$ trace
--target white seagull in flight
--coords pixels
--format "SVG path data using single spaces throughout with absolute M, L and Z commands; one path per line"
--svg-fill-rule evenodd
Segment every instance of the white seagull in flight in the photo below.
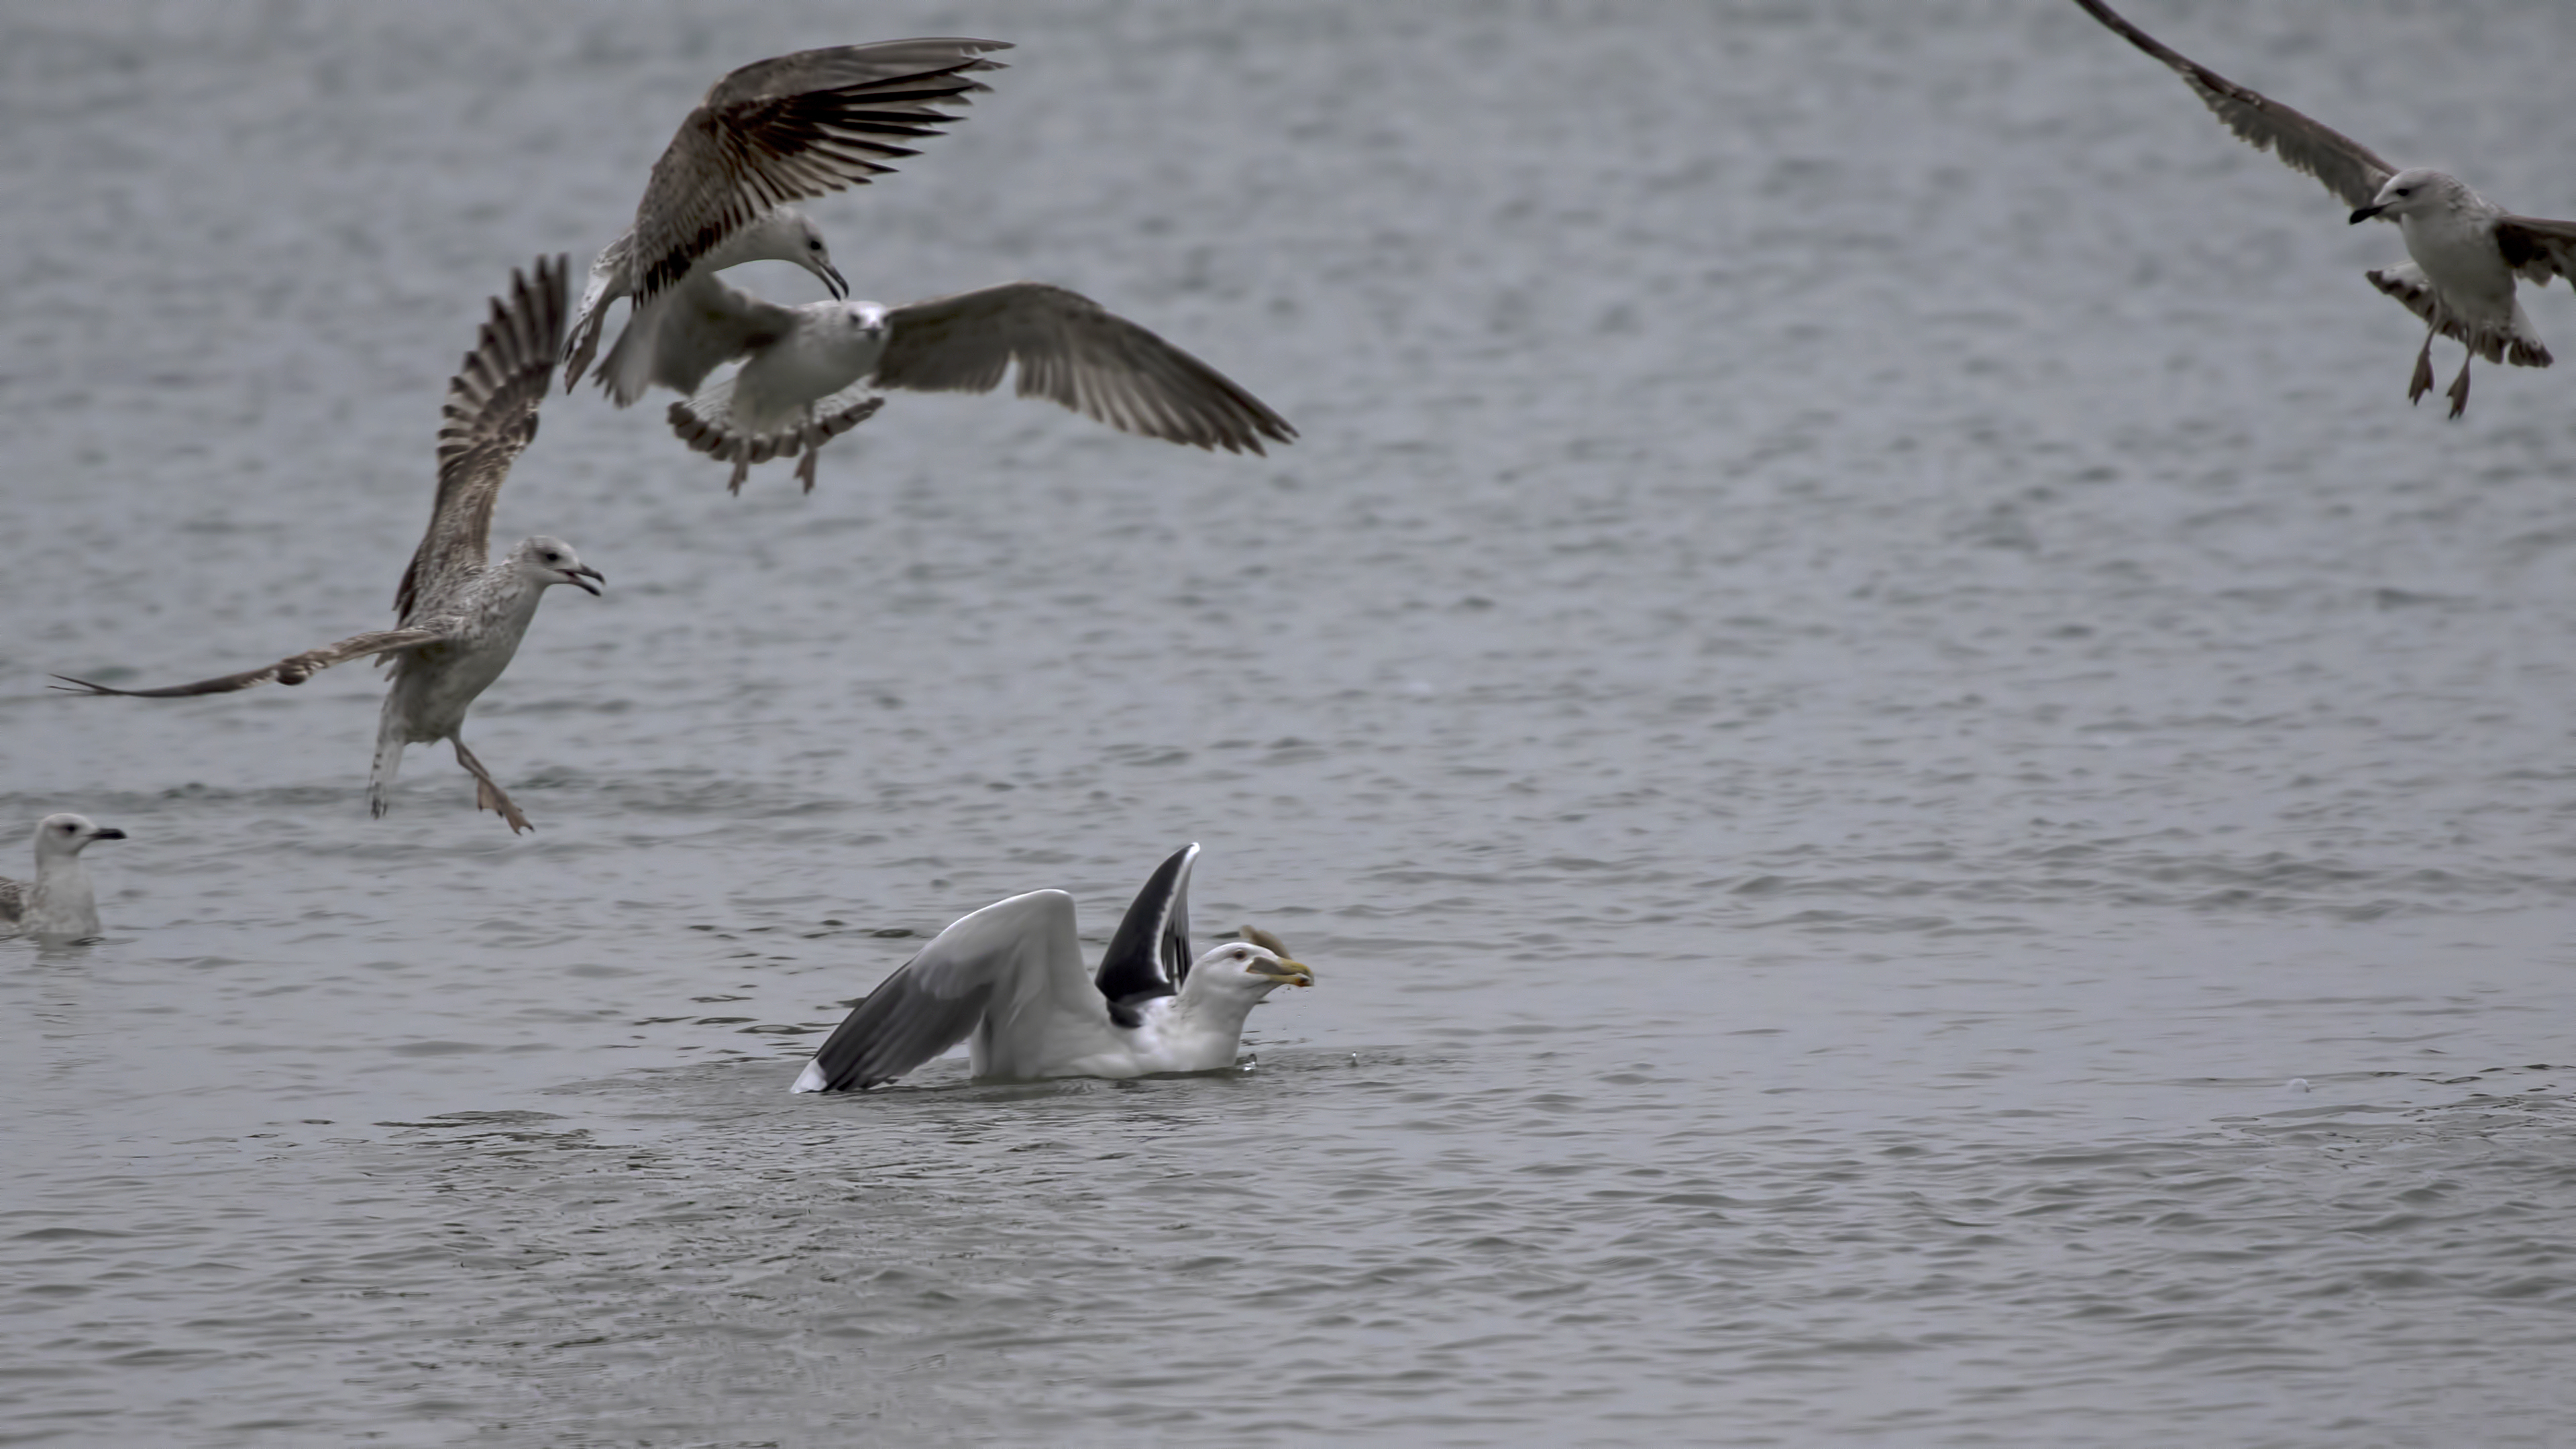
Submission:
M 333 665 L 372 655 L 393 664 L 392 684 L 384 703 L 369 790 L 371 814 L 384 815 L 404 748 L 409 744 L 449 740 L 458 761 L 477 780 L 477 806 L 498 812 L 515 833 L 530 828 L 527 820 L 460 738 L 467 708 L 508 666 L 547 588 L 566 583 L 597 597 L 604 575 L 582 564 L 569 545 L 545 535 L 523 539 L 497 562 L 487 559 L 493 503 L 516 458 L 533 439 L 565 331 L 568 265 L 560 257 L 536 262 L 533 283 L 514 269 L 508 304 L 493 298 L 491 316 L 448 388 L 438 440 L 438 486 L 431 522 L 397 589 L 398 628 L 362 633 L 254 670 L 171 687 L 128 691 L 56 675 L 72 692 L 141 697 L 174 697 L 230 692 L 273 681 L 292 686 Z
M 596 350 L 607 304 L 622 296 L 634 297 L 628 323 L 599 376 L 621 408 L 636 401 L 650 381 L 654 341 L 674 290 L 690 279 L 753 260 L 784 260 L 811 270 L 838 298 L 848 291 L 817 230 L 790 203 L 859 185 L 892 170 L 889 161 L 918 154 L 905 143 L 943 134 L 937 127 L 963 119 L 951 112 L 989 88 L 970 74 L 1004 68 L 984 54 L 1010 48 L 1006 42 L 943 36 L 809 50 L 747 64 L 721 78 L 689 114 L 656 164 L 632 223 L 595 260 L 567 347 L 565 383 L 569 391 Z
M 1217 1070 L 1234 1065 L 1247 1013 L 1279 985 L 1312 986 L 1312 969 L 1290 958 L 1278 938 L 1253 928 L 1193 959 L 1186 908 L 1188 879 L 1200 847 L 1192 843 L 1164 861 L 1130 905 L 1095 974 L 1084 967 L 1071 896 L 1043 889 L 986 906 L 951 924 L 858 1004 L 802 1070 L 793 1092 L 860 1090 L 899 1077 L 964 1041 L 970 1042 L 972 1074 L 978 1079 L 1117 1078 Z
M 2286 106 L 2226 79 L 2149 36 L 2098 0 L 2074 0 L 2098 21 L 2181 75 L 2210 110 L 2240 138 L 2317 180 L 2352 207 L 2352 224 L 2378 217 L 2400 225 L 2412 262 L 2365 273 L 2371 282 L 2427 322 L 2428 330 L 2409 383 L 2409 402 L 2418 401 L 2434 385 L 2429 353 L 2436 334 L 2460 341 L 2469 353 L 2447 394 L 2452 419 L 2462 415 L 2469 395 L 2470 364 L 2475 358 L 2545 368 L 2554 360 L 2516 299 L 2516 276 L 2538 285 L 2563 276 L 2576 286 L 2576 223 L 2510 214 L 2482 199 L 2456 178 L 2434 169 L 2396 167 L 2360 143 Z
M 683 285 L 660 335 L 653 380 L 694 396 L 671 406 L 667 421 L 689 446 L 735 464 L 728 486 L 737 492 L 752 464 L 803 452 L 796 476 L 810 493 L 820 444 L 871 416 L 883 403 L 883 390 L 991 392 L 1016 362 L 1019 395 L 1042 397 L 1126 432 L 1206 449 L 1263 455 L 1262 439 L 1289 443 L 1297 431 L 1257 397 L 1159 335 L 1066 288 L 1023 280 L 891 307 L 879 303 L 830 301 L 789 308 L 771 304 L 711 277 L 694 277 Z M 735 356 L 745 359 L 737 372 L 699 391 L 706 374 Z

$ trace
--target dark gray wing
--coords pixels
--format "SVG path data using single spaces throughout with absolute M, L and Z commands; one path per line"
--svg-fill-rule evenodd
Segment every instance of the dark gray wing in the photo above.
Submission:
M 638 305 L 677 283 L 701 257 L 737 230 L 780 205 L 857 185 L 891 169 L 885 162 L 918 154 L 904 143 L 942 134 L 936 127 L 954 122 L 973 93 L 989 89 L 971 74 L 1003 67 L 981 56 L 1010 46 L 993 40 L 940 37 L 811 50 L 754 62 L 723 77 L 684 121 L 653 171 L 633 224 L 633 289 Z
M 397 589 L 396 606 L 399 622 L 411 625 L 421 601 L 488 563 L 490 520 L 497 494 L 515 460 L 536 436 L 539 408 L 549 390 L 554 363 L 562 352 L 567 310 L 568 258 L 560 256 L 535 262 L 533 280 L 514 268 L 508 300 L 491 299 L 491 314 L 448 387 L 438 439 L 438 486 L 431 522 Z
M 58 675 L 53 677 L 63 682 L 48 687 L 73 693 L 133 697 L 177 697 L 231 692 L 270 682 L 295 686 L 319 671 L 356 658 L 390 653 L 441 640 L 447 631 L 437 628 L 404 628 L 363 633 L 256 669 L 176 686 L 148 689 L 120 689 Z
M 887 312 L 888 342 L 873 379 L 879 387 L 907 390 L 989 392 L 1015 361 L 1019 365 L 1018 395 L 1043 397 L 1127 432 L 1213 449 L 1263 454 L 1262 438 L 1285 443 L 1297 432 L 1265 404 L 1199 360 L 1144 328 L 1065 288 L 1022 281 L 906 304 Z
M 2572 287 L 2576 287 L 2576 222 L 2510 215 L 2496 219 L 2495 238 L 2507 264 L 2536 285 L 2544 285 L 2554 276 L 2568 279 Z
M 1169 857 L 1158 867 L 1127 909 L 1095 976 L 1094 983 L 1108 1002 L 1112 1021 L 1129 1029 L 1141 1025 L 1143 1003 L 1178 992 L 1193 959 L 1187 913 L 1187 884 L 1200 847 L 1194 842 Z
M 2270 150 L 2293 169 L 2321 180 L 2327 189 L 2355 209 L 2373 204 L 2381 187 L 2398 169 L 2358 142 L 2293 109 L 2231 81 L 2163 45 L 2097 0 L 2075 0 L 2076 4 L 2108 28 L 2178 73 L 2232 132 L 2258 150 Z
M 1043 1008 L 1068 970 L 1077 986 L 1084 976 L 1071 897 L 1060 891 L 1040 891 L 1010 898 L 971 913 L 949 926 L 859 1003 L 811 1059 L 793 1088 L 799 1092 L 866 1089 L 905 1074 L 967 1039 L 991 1014 Z

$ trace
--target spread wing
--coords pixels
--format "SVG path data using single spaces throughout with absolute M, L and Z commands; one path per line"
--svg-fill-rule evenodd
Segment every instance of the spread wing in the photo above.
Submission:
M 2495 221 L 2495 238 L 2507 264 L 2536 285 L 2545 285 L 2553 276 L 2567 278 L 2576 287 L 2576 222 L 2507 215 Z
M 1112 1020 L 1122 1027 L 1140 1026 L 1142 1003 L 1176 993 L 1193 959 L 1187 913 L 1187 884 L 1200 847 L 1193 842 L 1165 860 L 1135 897 L 1108 947 L 1093 982 L 1107 1000 Z
M 2396 168 L 2363 145 L 2304 114 L 2235 83 L 2163 45 L 2097 0 L 2074 0 L 2078 5 L 2107 27 L 2178 73 L 2231 131 L 2258 150 L 2271 150 L 2283 163 L 2322 182 L 2328 190 L 2354 208 L 2369 206 Z
M 1071 896 L 1048 889 L 1013 897 L 968 914 L 944 930 L 855 1007 L 810 1061 L 792 1090 L 801 1092 L 863 1089 L 901 1076 L 981 1030 L 1010 1047 L 1049 1039 L 1070 993 L 1087 994 Z M 1077 1017 L 1068 1027 L 1079 1032 L 1085 1025 Z
M 703 255 L 741 227 L 782 204 L 856 186 L 892 169 L 885 162 L 918 154 L 904 143 L 934 136 L 985 86 L 971 74 L 1003 67 L 981 56 L 1010 47 L 1004 42 L 944 36 L 804 51 L 749 64 L 723 77 L 687 117 L 653 170 L 634 222 L 633 285 L 638 304 L 677 283 Z
M 495 298 L 475 346 L 449 383 L 438 440 L 438 487 L 431 522 L 398 587 L 395 605 L 399 621 L 410 625 L 424 596 L 487 564 L 491 515 L 497 494 L 513 463 L 537 434 L 538 409 L 549 389 L 554 361 L 561 355 L 565 325 L 568 259 L 561 256 L 536 261 L 533 281 L 514 268 L 508 301 Z
M 1016 282 L 907 304 L 887 312 L 887 344 L 873 379 L 879 387 L 905 390 L 987 392 L 997 386 L 1012 363 L 1019 364 L 1018 394 L 1040 396 L 1127 432 L 1229 452 L 1263 453 L 1262 438 L 1284 443 L 1296 437 L 1295 429 L 1246 390 L 1158 336 L 1068 289 L 1034 282 Z
M 63 682 L 48 687 L 74 693 L 136 697 L 177 697 L 231 692 L 271 682 L 295 686 L 322 670 L 364 656 L 393 653 L 442 640 L 447 631 L 437 628 L 404 628 L 366 632 L 249 671 L 173 686 L 150 689 L 120 689 L 58 675 Z

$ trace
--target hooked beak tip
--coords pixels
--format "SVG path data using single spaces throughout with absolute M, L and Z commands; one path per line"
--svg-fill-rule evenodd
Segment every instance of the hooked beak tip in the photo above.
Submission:
M 845 300 L 849 294 L 848 284 L 835 267 L 828 263 L 823 263 L 820 276 L 836 300 Z

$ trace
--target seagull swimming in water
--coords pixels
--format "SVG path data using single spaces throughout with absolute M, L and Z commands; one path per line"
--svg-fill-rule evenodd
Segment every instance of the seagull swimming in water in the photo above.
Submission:
M 123 830 L 99 826 L 82 815 L 57 812 L 39 821 L 34 834 L 35 876 L 31 883 L 0 879 L 0 931 L 75 942 L 97 938 L 102 932 L 91 881 L 80 856 L 93 841 L 127 839 Z
M 976 910 L 947 927 L 860 1003 L 807 1064 L 791 1089 L 797 1093 L 863 1089 L 897 1078 L 963 1041 L 971 1042 L 971 1072 L 979 1079 L 1112 1078 L 1219 1070 L 1235 1064 L 1245 1016 L 1279 985 L 1312 986 L 1315 975 L 1270 934 L 1246 926 L 1243 937 L 1192 957 L 1186 905 L 1187 885 L 1199 847 L 1192 843 L 1164 861 L 1131 904 L 1095 973 L 1084 968 L 1071 896 L 1043 889 Z
M 633 221 L 595 260 L 566 351 L 565 385 L 569 391 L 596 351 L 607 305 L 621 296 L 634 298 L 626 326 L 598 377 L 620 407 L 632 404 L 649 385 L 655 341 L 671 293 L 689 279 L 755 260 L 785 260 L 815 273 L 837 299 L 848 292 L 817 230 L 789 203 L 860 185 L 893 169 L 886 162 L 919 154 L 904 143 L 938 135 L 985 85 L 971 74 L 1005 68 L 984 55 L 1011 47 L 1005 42 L 941 36 L 810 50 L 747 64 L 719 80 L 685 119 L 653 170 Z
M 2469 395 L 2470 363 L 2477 359 L 2546 368 L 2554 360 L 2515 297 L 2517 276 L 2539 286 L 2563 276 L 2576 286 L 2576 223 L 2507 214 L 2446 173 L 2424 168 L 2400 169 L 2349 137 L 2217 74 L 2163 45 L 2097 0 L 2074 0 L 2097 20 L 2179 74 L 2217 117 L 2242 139 L 2319 181 L 2350 205 L 2353 225 L 2377 217 L 2400 225 L 2412 262 L 2366 273 L 2370 282 L 2421 317 L 2429 326 L 2409 384 L 2409 402 L 2416 402 L 2434 386 L 2429 352 L 2436 335 L 2460 341 L 2469 353 L 2448 392 L 2451 418 L 2462 416 Z
M 706 275 L 683 283 L 661 330 L 653 380 L 694 396 L 671 406 L 669 424 L 690 447 L 735 464 L 728 487 L 737 493 L 752 464 L 803 452 L 796 476 L 810 493 L 820 444 L 875 414 L 886 390 L 991 392 L 1016 362 L 1019 395 L 1045 398 L 1126 432 L 1207 449 L 1263 454 L 1262 440 L 1289 443 L 1297 431 L 1257 397 L 1153 332 L 1068 289 L 1024 280 L 892 307 L 860 300 L 778 307 Z M 699 391 L 707 373 L 736 356 L 744 359 L 736 373 Z
M 596 597 L 605 578 L 558 538 L 524 538 L 497 562 L 488 559 L 490 522 L 497 495 L 514 461 L 536 435 L 539 406 L 550 388 L 565 329 L 568 263 L 561 257 L 536 262 L 533 282 L 514 269 L 508 305 L 495 297 L 474 349 L 449 384 L 438 441 L 438 487 L 430 526 L 397 587 L 398 628 L 367 632 L 256 669 L 178 686 L 128 691 L 61 676 L 58 688 L 98 695 L 177 697 L 234 691 L 273 681 L 292 686 L 333 665 L 371 655 L 392 663 L 392 684 L 384 703 L 369 790 L 371 814 L 382 817 L 406 745 L 448 740 L 459 763 L 477 780 L 477 805 L 500 814 L 516 834 L 530 824 L 461 739 L 461 722 L 471 704 L 507 668 L 547 588 L 568 583 Z

